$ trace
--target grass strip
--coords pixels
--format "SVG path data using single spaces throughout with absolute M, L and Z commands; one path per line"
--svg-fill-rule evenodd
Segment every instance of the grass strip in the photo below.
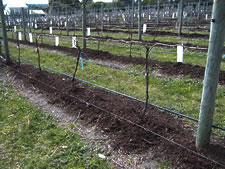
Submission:
M 150 54 L 151 59 L 162 61 L 165 61 L 176 62 L 177 60 L 176 48 L 168 48 L 154 47 L 153 51 Z M 184 52 L 184 63 L 188 63 L 193 65 L 197 65 L 201 66 L 205 68 L 206 62 L 207 53 L 202 51 L 190 50 L 185 49 Z M 130 45 L 121 43 L 118 46 L 118 43 L 114 42 L 100 42 L 100 46 L 99 50 L 106 51 L 107 51 L 113 54 L 118 55 L 129 56 L 130 52 L 129 47 L 130 49 Z M 133 57 L 144 57 L 146 52 L 146 50 L 144 46 L 136 45 L 132 45 L 132 51 L 131 53 Z M 60 38 L 59 42 L 61 46 L 72 47 L 72 40 L 69 38 Z M 42 40 L 39 41 L 48 44 L 55 45 L 55 38 L 53 37 L 42 37 Z M 88 48 L 96 50 L 98 49 L 98 42 L 94 41 L 87 41 L 87 48 Z M 225 61 L 221 61 L 221 70 L 225 70 Z M 171 37 L 163 37 L 163 39 L 169 42 L 171 41 Z M 81 48 L 82 48 L 82 40 L 78 39 L 78 43 Z M 8 34 L 10 38 L 14 37 L 15 40 L 16 36 L 12 36 L 12 35 L 13 34 L 9 33 Z
M 4 81 L 0 81 L 0 158 L 0 168 L 68 168 L 83 169 L 87 168 L 96 169 L 105 169 L 112 168 L 106 162 L 106 161 L 99 158 L 97 154 L 102 152 L 101 150 L 92 148 L 85 143 L 81 139 L 79 135 L 71 131 L 75 126 L 71 124 L 63 128 L 48 114 L 41 111 L 40 109 L 29 102 L 15 91 L 11 86 L 7 85 Z

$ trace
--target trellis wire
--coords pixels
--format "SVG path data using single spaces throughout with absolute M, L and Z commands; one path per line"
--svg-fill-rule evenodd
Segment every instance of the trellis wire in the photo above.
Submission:
M 142 100 L 117 91 L 101 86 L 85 80 L 75 77 L 76 79 L 83 83 L 91 85 L 105 90 L 109 92 L 110 92 L 126 97 L 137 101 L 143 103 L 145 103 L 146 102 Z M 196 119 L 192 117 L 185 115 L 181 113 L 179 113 L 167 108 L 153 104 L 149 102 L 148 103 L 148 104 L 161 110 L 163 110 L 170 113 L 193 121 L 198 122 L 198 119 Z M 67 74 L 42 65 L 40 66 L 50 71 L 53 72 L 63 75 L 72 79 L 73 77 Z M 37 66 L 38 66 L 37 64 L 31 61 L 29 61 L 25 59 L 21 58 L 24 62 Z M 212 127 L 220 130 L 225 131 L 225 128 L 220 127 L 213 124 Z M 12 56 L 12 57 L 17 58 L 16 56 Z
M 128 47 L 117 45 L 115 43 L 122 42 L 120 43 L 130 44 L 128 43 L 133 44 L 134 42 L 134 45 L 140 45 L 142 44 L 143 46 L 143 43 L 139 44 L 138 41 L 134 40 L 130 41 L 120 40 L 105 40 L 103 41 L 115 42 L 114 44 L 115 45 L 111 45 L 106 43 L 104 45 L 110 46 L 113 47 L 123 48 L 127 49 L 130 48 L 128 49 L 142 50 L 145 48 L 141 47 Z M 161 50 L 159 51 L 155 50 L 151 50 L 154 52 L 159 53 L 176 54 L 176 52 L 163 51 Z M 189 47 L 185 46 L 186 49 L 192 49 L 205 50 L 208 48 L 193 47 Z M 188 54 L 184 54 L 184 56 L 188 56 L 195 57 L 205 58 L 207 54 L 204 56 L 194 55 Z M 157 44 L 167 47 L 174 47 L 175 49 L 176 45 L 169 45 L 164 43 L 160 43 L 160 42 Z M 98 41 L 102 39 L 96 38 L 85 38 L 85 39 L 94 41 Z M 62 36 L 62 37 L 67 39 L 68 38 L 72 36 Z M 77 36 L 77 39 L 84 39 L 80 36 Z M 47 34 L 48 36 L 53 37 L 56 35 L 51 35 Z M 46 34 L 40 34 L 42 35 L 41 37 L 45 35 L 46 37 Z M 87 43 L 91 43 L 89 40 Z M 99 48 L 99 43 L 98 46 Z M 147 42 L 146 44 L 148 44 Z
M 13 68 L 15 71 L 30 79 L 32 79 L 46 86 L 47 87 L 51 88 L 60 93 L 66 95 L 75 99 L 82 103 L 83 103 L 90 107 L 91 106 L 106 113 L 114 116 L 114 117 L 127 122 L 152 134 L 160 138 L 165 140 L 171 144 L 178 146 L 183 149 L 194 154 L 195 155 L 200 157 L 213 163 L 217 165 L 225 168 L 225 164 L 218 162 L 208 157 L 197 152 L 174 141 L 173 140 L 159 134 L 149 129 L 148 129 L 141 125 L 131 121 L 114 113 L 104 109 L 92 103 L 90 103 L 73 95 L 63 92 L 59 90 L 55 87 L 42 82 L 33 78 L 28 75 L 17 70 Z

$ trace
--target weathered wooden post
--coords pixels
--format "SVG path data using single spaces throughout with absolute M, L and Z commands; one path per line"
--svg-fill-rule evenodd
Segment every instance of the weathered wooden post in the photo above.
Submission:
M 24 41 L 26 41 L 26 30 L 25 19 L 24 8 L 21 8 L 22 13 L 23 25 L 23 31 L 24 37 Z
M 178 35 L 180 36 L 182 32 L 182 28 L 183 18 L 183 14 L 184 0 L 180 0 L 179 9 L 178 13 L 179 11 L 179 22 Z
M 138 0 L 138 39 L 141 40 L 142 38 L 141 23 L 142 25 L 141 21 L 142 23 L 142 17 L 141 12 L 142 14 L 141 8 L 142 10 L 141 1 L 142 0 Z
M 82 3 L 83 10 L 82 23 L 82 27 L 83 41 L 83 48 L 86 48 L 86 0 L 83 0 L 83 5 Z
M 66 26 L 67 36 L 69 36 L 69 29 L 68 16 L 68 7 L 66 7 Z
M 102 1 L 101 6 L 101 30 L 103 33 L 104 29 L 104 3 Z
M 160 4 L 160 0 L 158 0 L 157 3 L 157 26 L 159 23 L 159 19 L 160 15 L 159 17 Z
M 31 34 L 32 30 L 32 24 L 31 20 L 30 7 L 28 9 L 28 18 L 29 22 L 28 20 L 29 26 L 29 31 Z
M 4 9 L 3 5 L 2 0 L 0 0 L 0 12 L 2 25 L 3 37 L 5 50 L 6 64 L 10 64 L 11 62 L 11 60 L 9 54 L 8 44 L 8 40 L 6 28 L 5 22 Z
M 6 20 L 7 24 L 7 29 L 9 32 L 9 23 L 8 14 L 6 12 L 6 18 L 7 22 Z
M 203 148 L 209 144 L 210 142 L 211 129 L 213 120 L 213 115 L 215 107 L 215 103 L 217 86 L 219 78 L 220 68 L 224 46 L 225 34 L 225 17 L 224 19 L 225 13 L 225 1 L 223 0 L 214 0 L 212 15 L 211 25 L 211 29 L 209 43 L 208 56 L 206 65 L 204 83 L 203 87 L 203 91 L 201 103 L 199 120 L 197 137 L 196 140 L 196 147 L 200 149 Z
M 201 0 L 199 0 L 198 5 L 198 20 L 200 16 L 201 9 L 200 6 L 201 8 Z
M 132 14 L 131 23 L 133 29 L 134 26 L 134 0 L 132 0 Z

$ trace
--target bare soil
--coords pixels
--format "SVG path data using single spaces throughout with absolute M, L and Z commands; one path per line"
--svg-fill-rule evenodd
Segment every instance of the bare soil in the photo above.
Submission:
M 65 107 L 67 113 L 77 117 L 79 112 L 80 119 L 88 124 L 90 123 L 97 126 L 101 130 L 103 134 L 111 138 L 113 149 L 121 151 L 125 153 L 141 153 L 151 149 L 154 154 L 155 159 L 159 158 L 163 160 L 170 161 L 175 168 L 222 168 L 222 167 L 196 155 L 189 151 L 171 142 L 172 141 L 176 142 L 192 150 L 207 156 L 221 163 L 224 163 L 225 155 L 225 140 L 223 140 L 219 143 L 213 143 L 210 145 L 203 151 L 196 150 L 195 145 L 195 138 L 193 134 L 193 130 L 181 119 L 171 115 L 154 107 L 149 106 L 146 116 L 143 112 L 144 105 L 131 99 L 107 92 L 101 89 L 91 87 L 77 81 L 75 81 L 75 85 L 73 86 L 70 79 L 64 76 L 50 73 L 44 70 L 40 71 L 32 66 L 30 65 L 23 64 L 19 67 L 12 63 L 11 70 L 15 72 L 17 78 L 24 81 L 25 88 L 26 87 L 32 86 L 48 97 L 48 102 L 54 105 L 61 105 Z M 152 133 L 154 132 L 168 138 L 171 140 L 170 142 Z

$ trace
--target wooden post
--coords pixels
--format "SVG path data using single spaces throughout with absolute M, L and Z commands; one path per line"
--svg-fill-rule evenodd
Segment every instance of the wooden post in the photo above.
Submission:
M 0 55 L 2 55 L 2 41 L 0 39 Z
M 111 15 L 110 8 L 108 8 L 108 25 L 112 24 L 111 23 Z
M 132 43 L 131 41 L 130 43 L 129 56 L 130 57 L 132 57 L 131 53 L 132 49 Z M 130 40 L 132 41 L 132 36 L 133 36 L 131 31 L 130 36 Z
M 100 36 L 99 31 L 98 33 L 97 31 L 98 37 L 97 49 L 99 52 L 100 48 Z
M 66 7 L 66 24 L 67 36 L 69 36 L 69 29 L 68 16 L 68 7 Z
M 8 44 L 8 40 L 6 28 L 5 22 L 4 9 L 3 5 L 2 0 L 0 0 L 0 12 L 2 25 L 3 37 L 5 50 L 6 64 L 10 64 L 11 62 L 11 60 L 9 54 Z
M 209 43 L 208 55 L 205 72 L 205 76 L 201 103 L 199 120 L 197 137 L 196 140 L 196 147 L 200 149 L 206 147 L 210 142 L 211 128 L 213 120 L 213 115 L 215 107 L 215 103 L 217 86 L 219 78 L 220 68 L 222 57 L 224 45 L 225 35 L 225 18 L 224 20 L 225 12 L 225 1 L 223 0 L 214 0 L 212 15 L 211 28 Z
M 6 18 L 7 22 L 6 20 L 7 24 L 7 29 L 9 32 L 9 23 L 8 14 L 6 12 Z
M 101 30 L 103 33 L 104 29 L 104 3 L 102 1 L 101 6 Z
M 148 94 L 149 90 L 149 73 L 148 62 L 149 48 L 150 47 L 146 47 L 146 56 L 145 63 L 146 61 L 145 65 L 146 63 L 145 68 L 145 72 L 146 86 L 146 99 L 144 109 L 144 114 L 146 114 L 148 102 L 149 96 L 149 92 Z
M 141 12 L 142 14 L 141 8 L 142 10 L 141 5 L 141 0 L 138 0 L 138 39 L 141 40 L 142 38 L 141 24 L 143 23 L 141 23 L 142 21 L 141 22 L 142 18 Z
M 72 88 L 75 84 L 76 74 L 78 67 L 81 53 L 81 50 L 79 46 L 77 47 L 78 49 L 78 54 L 76 63 L 75 68 L 73 75 L 72 82 Z
M 180 36 L 182 32 L 182 28 L 183 16 L 183 12 L 184 0 L 180 0 L 179 9 L 178 13 L 179 11 L 179 22 L 178 35 Z
M 97 29 L 97 24 L 98 26 L 97 22 L 97 19 L 96 14 L 97 16 L 97 11 L 95 7 L 94 9 L 94 21 L 96 29 Z
M 159 16 L 160 4 L 160 0 L 158 0 L 157 3 L 157 26 L 159 23 Z
M 29 31 L 31 34 L 32 30 L 32 23 L 31 18 L 30 14 L 31 16 L 30 12 L 30 8 L 28 8 L 28 14 L 29 18 L 28 16 L 29 22 Z
M 18 63 L 20 67 L 20 41 L 18 36 L 19 32 L 17 32 L 17 41 L 18 55 Z
M 41 73 L 41 69 L 40 58 L 40 53 L 39 46 L 38 42 L 40 38 L 40 36 L 39 34 L 36 38 L 36 46 L 38 57 L 38 64 L 39 70 Z
M 130 5 L 128 5 L 128 18 L 127 16 L 128 20 L 128 24 L 130 24 Z
M 83 5 L 82 3 L 83 11 L 82 23 L 82 27 L 83 41 L 83 47 L 85 50 L 86 46 L 86 0 L 83 0 Z
M 25 40 L 26 42 L 26 30 L 25 19 L 24 8 L 21 8 L 22 12 L 23 26 L 24 42 Z
M 200 16 L 200 11 L 201 13 L 200 8 L 201 4 L 201 0 L 199 0 L 198 5 L 198 20 Z
M 131 23 L 133 29 L 134 26 L 134 0 L 132 0 L 132 14 Z

